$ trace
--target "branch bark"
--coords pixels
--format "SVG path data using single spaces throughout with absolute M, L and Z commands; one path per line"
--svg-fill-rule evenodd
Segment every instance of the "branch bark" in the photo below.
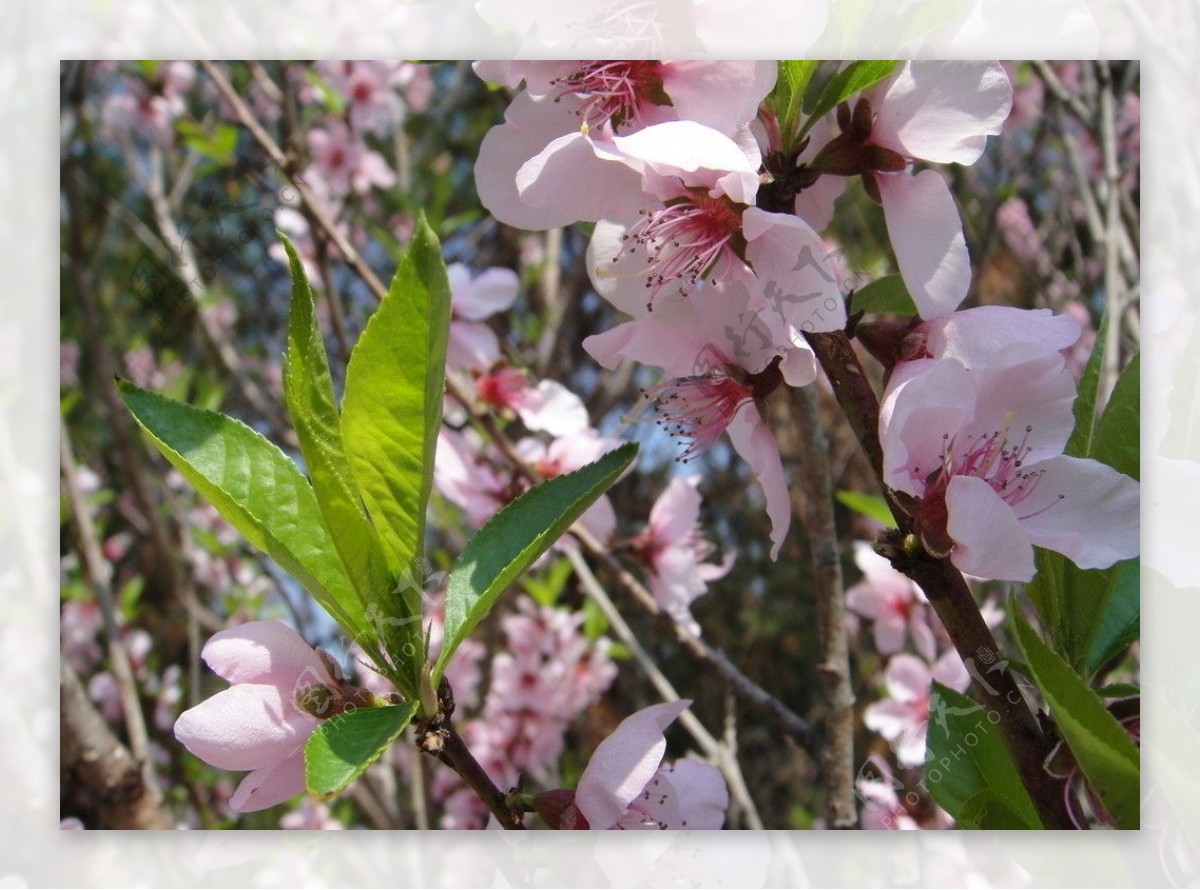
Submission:
M 844 331 L 806 336 L 833 385 L 839 401 L 861 443 L 900 528 L 885 538 L 877 549 L 901 572 L 914 580 L 925 592 L 968 669 L 978 660 L 987 665 L 1004 662 L 1000 648 L 985 623 L 962 575 L 947 558 L 936 559 L 919 547 L 910 547 L 911 521 L 884 482 L 881 444 L 878 435 L 878 403 Z M 1072 828 L 1063 800 L 1061 783 L 1042 768 L 1051 748 L 1010 671 L 1002 670 L 984 679 L 978 670 L 971 670 L 974 698 L 1001 715 L 999 730 L 1046 828 Z
M 156 790 L 146 783 L 138 763 L 112 732 L 103 718 L 96 710 L 70 664 L 62 663 L 60 680 L 60 769 L 64 791 L 77 784 L 94 804 L 97 817 L 104 828 L 161 830 L 174 828 L 173 823 Z
M 813 568 L 813 591 L 816 602 L 820 645 L 819 669 L 825 692 L 825 742 L 820 758 L 824 796 L 826 825 L 833 829 L 850 829 L 858 826 L 854 781 L 854 695 L 851 683 L 844 594 L 834 514 L 828 443 L 821 423 L 815 389 L 810 386 L 795 389 L 795 403 L 798 409 L 798 457 L 802 470 L 797 474 Z

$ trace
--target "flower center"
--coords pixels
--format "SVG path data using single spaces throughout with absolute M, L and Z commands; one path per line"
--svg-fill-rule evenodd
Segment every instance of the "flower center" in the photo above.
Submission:
M 652 311 L 654 304 L 664 287 L 677 282 L 685 296 L 704 277 L 723 274 L 728 264 L 738 261 L 732 245 L 741 228 L 741 210 L 727 199 L 698 194 L 689 196 L 655 211 L 641 210 L 639 218 L 622 237 L 623 244 L 613 263 L 637 250 L 645 250 L 647 262 L 645 285 L 648 291 L 647 309 Z
M 672 436 L 680 440 L 687 447 L 675 460 L 685 463 L 711 446 L 728 426 L 741 406 L 755 397 L 755 387 L 750 375 L 733 365 L 723 365 L 706 374 L 675 379 L 661 384 L 645 396 L 653 398 L 653 408 L 658 417 L 655 422 Z
M 1010 441 L 1010 426 L 1014 417 L 1008 414 L 1003 428 L 978 437 L 968 435 L 960 448 L 957 438 L 944 433 L 940 465 L 926 477 L 925 492 L 917 515 L 926 543 L 942 541 L 947 552 L 951 544 L 946 528 L 947 519 L 946 493 L 950 480 L 955 476 L 972 476 L 987 482 L 994 492 L 1014 510 L 1019 520 L 1027 520 L 1050 509 L 1065 496 L 1059 493 L 1057 500 L 1031 512 L 1022 512 L 1020 505 L 1030 497 L 1040 484 L 1045 470 L 1028 471 L 1022 468 L 1033 448 L 1027 444 L 1034 427 L 1027 425 L 1019 442 Z M 913 473 L 919 475 L 920 468 L 913 466 Z M 935 544 L 934 551 L 943 549 Z
M 524 373 L 518 369 L 508 368 L 501 368 L 477 378 L 475 385 L 478 396 L 491 407 L 500 409 L 513 406 L 518 394 L 526 388 L 527 383 Z
M 586 63 L 572 73 L 555 79 L 553 83 L 562 89 L 560 95 L 555 98 L 556 102 L 566 95 L 576 95 L 586 100 L 576 113 L 588 127 L 611 123 L 614 131 L 627 124 L 642 125 L 641 105 L 646 104 L 670 104 L 663 90 L 661 63 L 657 61 L 599 61 Z

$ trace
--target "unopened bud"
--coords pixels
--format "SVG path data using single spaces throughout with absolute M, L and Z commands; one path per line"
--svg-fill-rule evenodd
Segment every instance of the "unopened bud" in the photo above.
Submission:
M 557 789 L 537 795 L 533 801 L 535 811 L 552 830 L 586 830 L 590 827 L 586 819 L 575 804 L 575 792 L 564 789 Z

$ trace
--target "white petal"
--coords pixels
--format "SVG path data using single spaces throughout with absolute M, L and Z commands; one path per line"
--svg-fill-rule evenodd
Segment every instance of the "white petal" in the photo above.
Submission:
M 547 432 L 554 436 L 567 436 L 580 432 L 589 426 L 587 411 L 581 399 L 560 383 L 552 380 L 542 380 L 534 388 L 525 390 L 522 394 L 516 408 L 526 426 L 531 430 L 539 430 Z
M 931 318 L 953 312 L 966 296 L 971 276 L 969 257 L 957 207 L 944 179 L 935 170 L 925 170 L 915 175 L 903 173 L 877 175 L 889 237 L 903 278 L 922 318 Z
M 599 744 L 579 780 L 575 798 L 576 805 L 594 830 L 603 830 L 615 824 L 635 797 L 642 792 L 659 767 L 666 747 L 663 731 L 691 704 L 688 699 L 648 707 L 626 718 L 615 731 Z
M 305 673 L 313 673 L 316 678 L 312 682 L 331 682 L 326 669 L 313 648 L 294 630 L 276 619 L 249 622 L 220 631 L 210 638 L 200 654 L 203 660 L 220 676 L 232 683 L 253 683 L 289 685 Z
M 763 419 L 753 402 L 748 402 L 740 408 L 728 427 L 728 432 L 734 448 L 750 466 L 764 493 L 767 513 L 772 523 L 770 556 L 772 560 L 776 560 L 788 530 L 791 518 L 791 503 L 778 446 L 769 427 Z
M 1035 545 L 1062 553 L 1083 569 L 1106 568 L 1118 561 L 1136 556 L 1140 550 L 1140 487 L 1136 481 L 1097 461 L 1060 455 L 1027 468 L 1032 472 L 1043 473 L 1031 495 L 1013 507 L 1023 528 Z
M 806 222 L 792 215 L 771 213 L 752 207 L 743 213 L 743 231 L 747 239 L 747 257 L 758 280 L 762 298 L 778 316 L 798 331 L 808 332 L 837 330 L 843 327 L 846 319 L 844 301 L 839 288 L 836 270 L 827 255 L 826 245 Z
M 880 96 L 875 97 L 874 106 L 877 116 L 872 133 L 872 140 L 895 149 L 908 157 L 943 163 L 973 164 L 985 148 L 987 135 L 998 135 L 1011 108 L 1012 87 L 1007 75 L 998 62 L 920 62 L 905 63 Z
M 980 578 L 1029 582 L 1035 573 L 1033 549 L 1028 536 L 1013 510 L 984 480 L 967 476 L 955 476 L 949 483 L 946 493 L 948 518 L 947 530 L 954 543 L 951 559 L 954 565 L 962 571 Z

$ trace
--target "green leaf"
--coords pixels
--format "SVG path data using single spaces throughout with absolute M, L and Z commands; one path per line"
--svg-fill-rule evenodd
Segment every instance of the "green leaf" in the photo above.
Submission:
M 1076 400 L 1073 407 L 1075 426 L 1064 450 L 1065 455 L 1077 457 L 1087 457 L 1091 455 L 1099 377 L 1103 364 L 1109 319 L 1106 311 L 1101 319 L 1094 346 L 1078 385 Z
M 854 292 L 851 299 L 850 312 L 891 313 L 913 316 L 919 313 L 904 283 L 902 276 L 895 274 L 876 279 L 861 289 Z
M 962 817 L 959 824 L 969 824 L 981 830 L 1029 830 L 1041 827 L 1026 821 L 1023 815 L 1012 808 L 1009 803 L 990 789 L 982 789 L 965 802 L 962 809 Z
M 812 60 L 780 60 L 778 64 L 778 76 L 772 96 L 785 146 L 790 146 L 790 137 L 796 130 L 796 124 L 802 110 L 802 104 L 805 92 L 819 63 Z
M 323 798 L 328 798 L 340 792 L 361 775 L 391 744 L 410 723 L 417 711 L 418 702 L 412 701 L 400 705 L 352 710 L 323 722 L 310 737 L 304 748 L 306 786 L 309 792 Z
M 897 527 L 896 522 L 886 502 L 880 497 L 847 490 L 839 490 L 836 494 L 837 500 L 846 507 L 891 528 Z
M 220 165 L 228 164 L 232 160 L 238 139 L 238 130 L 233 126 L 223 123 L 219 124 L 210 132 L 196 122 L 186 119 L 180 119 L 176 125 L 185 145 L 190 149 Z
M 367 516 L 343 446 L 338 409 L 323 340 L 315 319 L 313 297 L 300 259 L 291 241 L 279 234 L 288 256 L 293 285 L 288 340 L 283 366 L 284 395 L 325 524 L 353 582 L 363 607 L 390 615 L 389 595 L 393 587 L 378 537 Z M 400 647 L 389 646 L 396 653 Z
M 967 696 L 934 681 L 932 685 L 926 743 L 929 754 L 925 767 L 925 784 L 934 800 L 964 827 L 978 829 L 988 813 L 992 822 L 1004 820 L 1021 824 L 1008 827 L 1042 828 L 1042 823 L 1003 741 L 990 718 L 991 712 Z
M 1138 686 L 1128 683 L 1115 683 L 1108 684 L 1096 690 L 1098 695 L 1102 698 L 1121 699 L 1141 696 L 1141 690 Z
M 568 559 L 559 559 L 545 572 L 541 573 L 537 576 L 526 576 L 521 582 L 527 594 L 533 598 L 540 606 L 553 606 L 559 598 L 567 581 L 573 573 L 573 567 Z
M 388 568 L 402 583 L 413 576 L 414 561 L 423 554 L 426 507 L 432 482 L 445 379 L 445 356 L 450 316 L 450 291 L 437 237 L 422 217 L 387 295 L 367 325 L 352 354 L 347 371 L 341 427 L 347 457 L 371 519 L 379 535 Z M 405 584 L 403 612 L 405 618 L 421 612 L 419 589 Z
M 1016 608 L 1009 611 L 1013 615 L 1018 643 L 1064 739 L 1085 775 L 1121 829 L 1139 828 L 1140 786 L 1140 755 L 1137 747 L 1128 733 L 1105 707 L 1101 699 L 1066 662 L 1039 637 Z
M 637 443 L 627 443 L 578 470 L 556 477 L 533 487 L 503 508 L 471 538 L 452 568 L 446 594 L 443 649 L 432 673 L 432 686 L 436 689 L 448 662 L 457 648 L 519 574 L 564 533 L 577 518 L 610 487 L 635 458 L 638 448 Z
M 882 80 L 891 74 L 898 62 L 891 60 L 861 60 L 852 62 L 832 77 L 820 94 L 800 134 L 801 138 L 822 117 L 842 102 Z
M 1105 570 L 1083 570 L 1057 552 L 1035 548 L 1036 577 L 1028 586 L 1027 591 L 1043 624 L 1047 629 L 1054 649 L 1083 676 L 1090 677 L 1138 638 L 1140 631 L 1140 559 L 1125 560 Z
M 276 560 L 284 570 L 296 577 L 347 632 L 369 642 L 372 638 L 358 596 L 324 524 L 313 490 L 294 463 L 277 447 L 256 432 L 233 418 L 173 401 L 120 380 L 118 387 L 124 402 L 156 447 L 250 543 Z
M 1034 550 L 1036 574 L 1026 589 L 1042 624 L 1048 631 L 1057 649 L 1070 652 L 1066 619 L 1066 577 L 1069 567 L 1074 568 L 1062 554 L 1035 546 Z
M 593 643 L 605 634 L 610 626 L 608 618 L 594 600 L 588 598 L 584 603 L 584 610 L 585 618 L 582 628 L 585 638 L 588 642 Z
M 1090 456 L 1135 479 L 1140 479 L 1140 354 L 1135 356 L 1118 378 L 1102 416 L 1096 424 L 1090 452 Z
M 1081 575 L 1099 574 L 1099 578 L 1090 585 L 1080 585 L 1081 595 L 1069 601 L 1072 626 L 1087 627 L 1086 633 L 1081 635 L 1081 643 L 1072 654 L 1071 663 L 1078 665 L 1082 660 L 1082 674 L 1091 677 L 1111 660 L 1126 650 L 1140 635 L 1140 558 L 1120 562 L 1111 568 L 1098 573 L 1081 571 L 1073 566 L 1068 567 Z

